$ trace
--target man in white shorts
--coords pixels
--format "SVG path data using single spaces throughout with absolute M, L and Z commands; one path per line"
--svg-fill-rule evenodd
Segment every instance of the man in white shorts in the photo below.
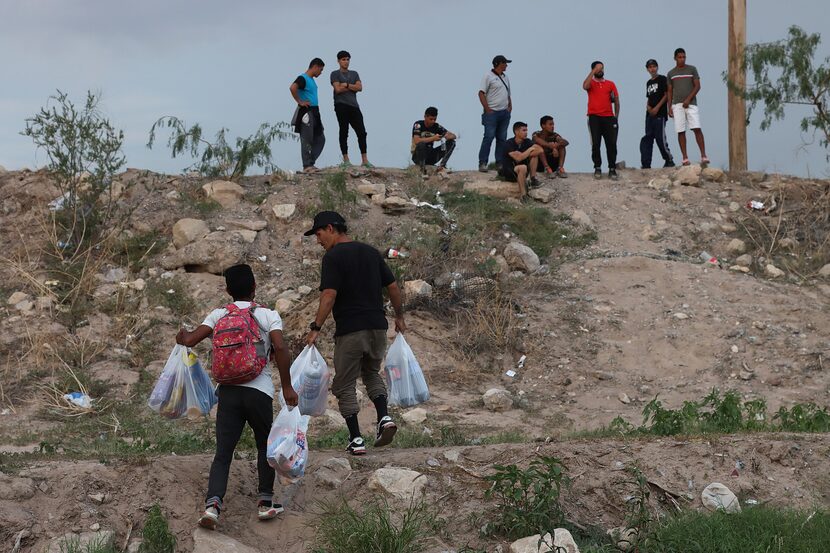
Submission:
M 705 151 L 705 142 L 701 127 L 696 97 L 701 88 L 699 75 L 695 66 L 685 64 L 687 54 L 683 48 L 677 48 L 674 53 L 676 67 L 670 70 L 667 75 L 668 81 L 668 96 L 671 102 L 669 110 L 669 117 L 674 118 L 675 126 L 682 155 L 682 165 L 689 165 L 686 143 L 686 129 L 692 129 L 701 154 L 701 165 L 710 163 Z

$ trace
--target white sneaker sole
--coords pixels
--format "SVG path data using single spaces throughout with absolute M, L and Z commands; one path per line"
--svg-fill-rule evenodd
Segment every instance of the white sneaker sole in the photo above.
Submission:
M 284 512 L 284 508 L 282 506 L 278 507 L 273 507 L 267 511 L 258 511 L 257 516 L 259 521 L 263 521 L 270 520 L 276 518 L 280 514 Z
M 198 525 L 203 528 L 211 530 L 215 530 L 218 523 L 218 518 L 212 516 L 206 513 L 199 518 Z
M 381 433 L 374 443 L 374 447 L 382 447 L 387 445 L 391 443 L 397 431 L 397 426 L 393 423 L 384 427 L 381 431 Z

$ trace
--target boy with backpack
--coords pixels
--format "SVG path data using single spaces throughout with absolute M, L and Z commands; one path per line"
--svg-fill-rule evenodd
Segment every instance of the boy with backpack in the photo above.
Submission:
M 232 266 L 224 271 L 227 292 L 233 299 L 233 303 L 211 312 L 200 326 L 191 332 L 181 328 L 176 337 L 176 343 L 192 348 L 207 337 L 212 335 L 213 350 L 212 375 L 217 384 L 216 453 L 210 470 L 205 510 L 197 523 L 204 528 L 215 529 L 222 509 L 233 453 L 247 421 L 253 431 L 257 447 L 258 493 L 258 519 L 262 521 L 272 519 L 285 510 L 281 505 L 273 502 L 275 472 L 266 459 L 267 440 L 273 419 L 272 404 L 275 390 L 271 375 L 269 355 L 276 360 L 286 405 L 296 406 L 299 398 L 291 385 L 290 372 L 290 358 L 282 337 L 282 320 L 277 312 L 253 303 L 256 285 L 252 269 L 248 264 Z

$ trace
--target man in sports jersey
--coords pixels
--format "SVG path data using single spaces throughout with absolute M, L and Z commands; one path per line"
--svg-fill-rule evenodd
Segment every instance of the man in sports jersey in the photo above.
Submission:
M 321 75 L 325 64 L 320 58 L 315 58 L 310 63 L 307 71 L 297 77 L 290 87 L 290 91 L 293 98 L 297 103 L 297 108 L 292 119 L 292 124 L 296 132 L 300 135 L 301 153 L 303 168 L 303 172 L 310 173 L 319 171 L 315 164 L 323 149 L 325 144 L 324 130 L 319 110 L 318 89 L 315 79 Z
M 417 121 L 413 124 L 411 148 L 412 160 L 421 170 L 422 174 L 426 175 L 426 165 L 437 165 L 436 173 L 441 173 L 445 171 L 447 163 L 454 150 L 456 143 L 456 135 L 437 123 L 438 110 L 434 107 L 429 107 L 425 110 L 424 119 Z

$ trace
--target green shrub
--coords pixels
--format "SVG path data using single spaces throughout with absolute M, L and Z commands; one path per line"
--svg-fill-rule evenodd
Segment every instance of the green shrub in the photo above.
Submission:
M 176 537 L 171 533 L 168 523 L 161 510 L 159 504 L 154 504 L 150 510 L 142 532 L 142 542 L 138 553 L 175 553 Z
M 485 477 L 492 484 L 485 494 L 486 499 L 496 499 L 495 519 L 487 524 L 487 532 L 501 535 L 509 539 L 517 539 L 536 534 L 544 534 L 566 524 L 565 517 L 559 502 L 562 486 L 568 483 L 564 465 L 559 459 L 552 457 L 539 457 L 531 462 L 527 469 L 523 470 L 516 465 L 494 465 L 495 474 Z
M 423 501 L 412 501 L 404 511 L 392 508 L 384 501 L 375 500 L 368 503 L 359 511 L 350 506 L 346 500 L 336 502 L 322 503 L 322 511 L 316 531 L 317 538 L 313 553 L 421 553 L 437 532 L 439 522 L 435 515 Z
M 326 175 L 319 185 L 319 197 L 320 201 L 319 210 L 331 210 L 346 214 L 352 213 L 352 209 L 356 204 L 359 197 L 358 193 L 354 190 L 348 187 L 346 183 L 346 173 L 340 170 L 339 172 Z

